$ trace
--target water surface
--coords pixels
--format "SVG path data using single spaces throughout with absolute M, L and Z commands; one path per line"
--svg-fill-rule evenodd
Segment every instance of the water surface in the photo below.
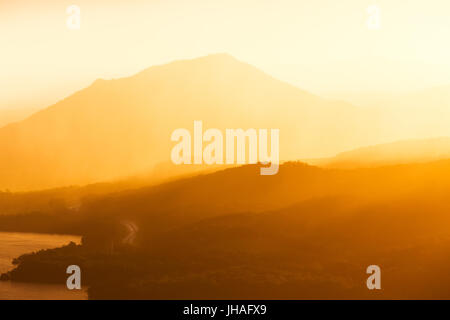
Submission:
M 45 249 L 60 247 L 71 242 L 80 243 L 80 237 L 74 236 L 25 233 L 8 233 L 0 232 L 0 274 L 13 269 L 12 260 L 23 254 Z M 34 284 L 27 283 L 5 282 L 0 281 L 0 300 L 11 299 L 57 299 L 70 300 L 74 299 L 78 300 L 83 299 L 87 299 L 87 293 L 85 290 L 79 291 L 69 291 L 64 284 L 58 285 Z

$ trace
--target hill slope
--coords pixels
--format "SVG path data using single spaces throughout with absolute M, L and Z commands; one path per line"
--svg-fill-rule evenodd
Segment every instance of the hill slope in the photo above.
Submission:
M 450 279 L 447 271 L 450 264 L 446 254 L 450 246 L 449 218 L 450 160 L 436 162 L 352 170 L 321 169 L 298 163 L 282 164 L 279 175 L 264 177 L 257 174 L 258 166 L 247 166 L 167 183 L 163 185 L 116 193 L 85 201 L 75 214 L 65 213 L 72 227 L 83 235 L 83 246 L 72 246 L 23 256 L 18 259 L 19 267 L 2 277 L 18 281 L 43 281 L 63 283 L 66 278 L 64 265 L 75 263 L 82 267 L 90 298 L 203 299 L 259 298 L 266 299 L 395 298 L 448 298 Z M 366 290 L 366 268 L 373 263 L 382 267 L 382 290 L 378 292 Z M 126 221 L 137 226 L 136 242 L 123 244 L 128 234 L 119 228 Z M 52 228 L 64 228 L 68 223 L 54 218 L 45 222 Z M 12 215 L 0 222 L 3 229 Z M 76 220 L 84 217 L 83 224 Z

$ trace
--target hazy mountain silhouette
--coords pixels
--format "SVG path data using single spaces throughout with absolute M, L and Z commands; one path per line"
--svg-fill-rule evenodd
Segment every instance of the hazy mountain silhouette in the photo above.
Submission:
M 37 111 L 37 108 L 11 108 L 1 109 L 0 107 L 0 128 L 10 123 L 11 123 L 23 120 L 31 115 Z
M 306 162 L 315 165 L 332 168 L 348 168 L 371 167 L 422 162 L 428 162 L 445 159 L 450 159 L 450 138 L 443 137 L 439 138 L 418 140 L 412 140 L 400 141 L 386 144 L 364 147 L 349 151 L 340 153 L 334 157 L 328 158 L 306 160 Z
M 156 164 L 170 161 L 170 150 L 174 144 L 170 140 L 170 133 L 179 127 L 192 130 L 193 120 L 203 120 L 204 128 L 281 128 L 280 151 L 281 159 L 293 159 L 334 154 L 342 150 L 364 145 L 373 142 L 376 130 L 370 130 L 368 126 L 377 126 L 376 116 L 341 102 L 330 102 L 275 79 L 253 67 L 225 54 L 217 54 L 197 59 L 180 61 L 150 68 L 131 77 L 114 80 L 98 80 L 88 87 L 18 123 L 8 125 L 0 130 L 0 146 L 2 153 L 0 160 L 0 187 L 15 190 L 40 189 L 67 185 L 93 183 L 150 171 Z
M 435 137 L 446 137 L 450 136 L 450 128 L 448 124 L 450 120 L 450 85 L 446 85 L 417 90 L 412 90 L 408 92 L 364 92 L 356 91 L 352 93 L 343 93 L 330 95 L 336 99 L 342 99 L 358 106 L 377 110 L 382 115 L 383 141 L 396 141 L 410 139 L 427 139 Z

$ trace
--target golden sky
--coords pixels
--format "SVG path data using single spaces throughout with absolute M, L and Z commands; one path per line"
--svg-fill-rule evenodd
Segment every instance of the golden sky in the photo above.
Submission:
M 88 85 L 97 78 L 110 78 L 128 76 L 152 65 L 164 63 L 176 59 L 191 58 L 217 52 L 226 52 L 279 78 L 316 93 L 348 91 L 392 91 L 411 90 L 450 83 L 450 45 L 447 39 L 450 34 L 450 2 L 446 0 L 324 0 L 307 1 L 299 0 L 189 0 L 117 0 L 113 1 L 99 0 L 0 0 L 0 108 L 48 105 L 75 91 Z M 73 3 L 81 8 L 81 30 L 69 30 L 66 25 L 67 17 L 66 8 Z M 380 8 L 380 30 L 370 30 L 366 24 L 368 18 L 367 7 L 374 4 Z

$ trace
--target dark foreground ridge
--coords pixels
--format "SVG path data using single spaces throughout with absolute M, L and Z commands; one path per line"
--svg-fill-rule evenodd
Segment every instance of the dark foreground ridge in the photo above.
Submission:
M 24 255 L 15 260 L 16 269 L 2 276 L 2 280 L 56 283 L 66 284 L 66 267 L 75 264 L 81 266 L 83 287 L 88 288 L 89 299 L 352 299 L 450 298 L 450 277 L 447 272 L 450 262 L 444 258 L 450 247 L 448 224 L 450 177 L 441 173 L 450 169 L 450 161 L 439 161 L 434 163 L 354 170 L 326 170 L 297 163 L 289 163 L 282 166 L 278 175 L 264 178 L 258 174 L 259 166 L 246 166 L 177 181 L 158 186 L 110 194 L 87 200 L 75 211 L 68 211 L 56 229 L 76 227 L 83 238 L 81 245 L 71 244 L 65 247 Z M 382 290 L 368 290 L 366 286 L 366 267 L 376 264 L 382 269 Z M 137 235 L 131 238 L 127 226 L 131 223 L 137 226 Z M 42 225 L 52 226 L 52 219 L 42 219 Z

